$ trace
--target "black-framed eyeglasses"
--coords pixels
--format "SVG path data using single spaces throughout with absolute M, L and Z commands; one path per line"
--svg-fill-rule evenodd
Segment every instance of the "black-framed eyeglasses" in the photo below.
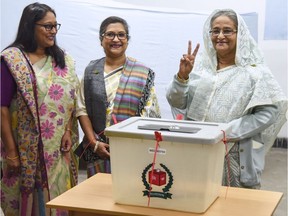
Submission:
M 56 30 L 57 31 L 60 29 L 61 25 L 60 23 L 54 24 L 55 25 L 51 24 L 41 24 L 37 23 L 34 25 L 38 25 L 44 27 L 46 31 L 51 31 L 54 27 Z
M 124 40 L 128 38 L 128 34 L 127 34 L 124 32 L 119 32 L 118 34 L 114 32 L 106 32 L 102 34 L 102 37 L 105 37 L 106 39 L 113 40 L 115 37 L 116 35 L 119 40 Z
M 220 35 L 221 31 L 223 35 L 226 36 L 230 36 L 237 32 L 237 30 L 231 29 L 221 29 L 223 30 L 219 29 L 213 29 L 208 32 L 212 35 L 210 36 L 217 37 Z

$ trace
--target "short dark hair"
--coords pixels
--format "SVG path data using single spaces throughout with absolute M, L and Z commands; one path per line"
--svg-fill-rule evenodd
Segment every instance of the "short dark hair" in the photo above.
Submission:
M 19 24 L 17 35 L 15 41 L 7 47 L 17 47 L 21 49 L 26 52 L 35 52 L 38 46 L 34 35 L 35 31 L 35 23 L 44 18 L 47 12 L 52 12 L 56 18 L 56 13 L 52 8 L 45 4 L 41 4 L 37 2 L 28 5 L 24 8 Z M 58 64 L 61 68 L 65 68 L 65 64 L 64 51 L 58 46 L 56 42 L 56 38 L 52 47 L 47 47 L 45 51 L 46 54 L 51 56 L 55 59 L 56 67 Z
M 214 20 L 220 16 L 225 16 L 231 19 L 235 25 L 237 30 L 238 26 L 238 22 L 237 15 L 233 10 L 229 10 L 225 9 L 227 10 L 221 10 L 215 13 L 211 19 L 210 24 L 211 28 L 212 26 L 212 22 L 213 24 Z
M 102 22 L 100 26 L 99 33 L 99 38 L 101 42 L 103 39 L 103 33 L 105 33 L 107 28 L 109 24 L 117 23 L 121 23 L 124 27 L 125 31 L 128 36 L 127 35 L 127 40 L 131 39 L 130 38 L 129 31 L 129 27 L 127 22 L 123 18 L 115 16 L 111 16 L 107 18 L 103 21 Z

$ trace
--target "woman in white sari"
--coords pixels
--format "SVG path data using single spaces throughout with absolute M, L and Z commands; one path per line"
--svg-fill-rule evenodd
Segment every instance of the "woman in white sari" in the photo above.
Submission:
M 191 41 L 188 46 L 188 53 L 184 55 L 180 61 L 179 71 L 175 76 L 168 89 L 166 97 L 174 113 L 181 110 L 187 120 L 229 123 L 232 127 L 231 133 L 227 134 L 229 151 L 225 160 L 223 180 L 223 185 L 228 185 L 236 187 L 259 188 L 261 174 L 264 168 L 265 153 L 272 145 L 279 131 L 286 120 L 285 116 L 287 109 L 287 100 L 271 72 L 264 62 L 263 57 L 242 18 L 231 9 L 225 10 L 215 10 L 209 17 L 204 25 L 203 34 L 205 49 L 203 53 L 196 57 L 200 45 L 197 45 L 193 53 L 191 53 Z

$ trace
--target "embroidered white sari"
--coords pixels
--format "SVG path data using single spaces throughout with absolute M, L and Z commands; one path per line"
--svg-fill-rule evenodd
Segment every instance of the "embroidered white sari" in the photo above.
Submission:
M 287 103 L 287 99 L 274 77 L 269 68 L 265 65 L 263 57 L 255 41 L 252 37 L 244 21 L 241 16 L 237 16 L 238 22 L 237 45 L 235 61 L 236 65 L 222 69 L 217 71 L 217 59 L 216 52 L 214 48 L 209 34 L 211 17 L 220 10 L 216 10 L 210 16 L 206 22 L 203 29 L 205 51 L 202 55 L 197 57 L 195 67 L 190 75 L 190 80 L 196 83 L 197 89 L 193 94 L 194 96 L 188 111 L 187 116 L 192 119 L 202 121 L 225 122 L 229 122 L 246 114 L 250 108 L 262 105 L 277 104 L 279 111 L 279 115 L 276 123 L 272 125 L 261 133 L 266 151 L 269 150 L 286 119 Z
M 287 104 L 287 100 L 280 87 L 270 70 L 265 64 L 262 55 L 242 18 L 238 15 L 237 43 L 235 61 L 235 65 L 219 70 L 217 70 L 217 56 L 210 37 L 209 31 L 211 28 L 210 24 L 211 18 L 220 10 L 215 10 L 209 17 L 205 23 L 203 30 L 203 34 L 205 49 L 203 53 L 197 55 L 195 65 L 190 75 L 189 83 L 185 84 L 178 82 L 175 76 L 169 87 L 166 96 L 174 114 L 180 111 L 184 114 L 186 119 L 198 121 L 203 121 L 229 123 L 233 129 L 231 133 L 227 135 L 228 139 L 237 137 L 237 141 L 241 148 L 235 161 L 235 167 L 241 174 L 239 177 L 242 184 L 246 186 L 254 186 L 260 183 L 260 179 L 261 173 L 264 168 L 265 151 L 267 152 L 273 144 L 276 137 L 286 120 Z M 260 148 L 256 150 L 253 146 L 254 141 L 261 143 Z M 230 149 L 236 141 L 231 139 Z M 238 162 L 238 169 L 236 166 Z

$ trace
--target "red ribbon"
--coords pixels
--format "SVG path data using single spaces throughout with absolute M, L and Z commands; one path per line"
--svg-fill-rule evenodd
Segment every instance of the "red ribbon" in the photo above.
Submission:
M 154 134 L 155 135 L 156 143 L 154 155 L 152 165 L 152 169 L 149 181 L 149 187 L 148 202 L 148 208 L 150 205 L 150 196 L 152 188 L 151 186 L 152 182 L 152 179 L 154 175 L 154 170 L 156 159 L 158 149 L 159 145 L 159 142 L 163 140 L 162 137 L 161 133 L 157 131 L 155 131 Z

